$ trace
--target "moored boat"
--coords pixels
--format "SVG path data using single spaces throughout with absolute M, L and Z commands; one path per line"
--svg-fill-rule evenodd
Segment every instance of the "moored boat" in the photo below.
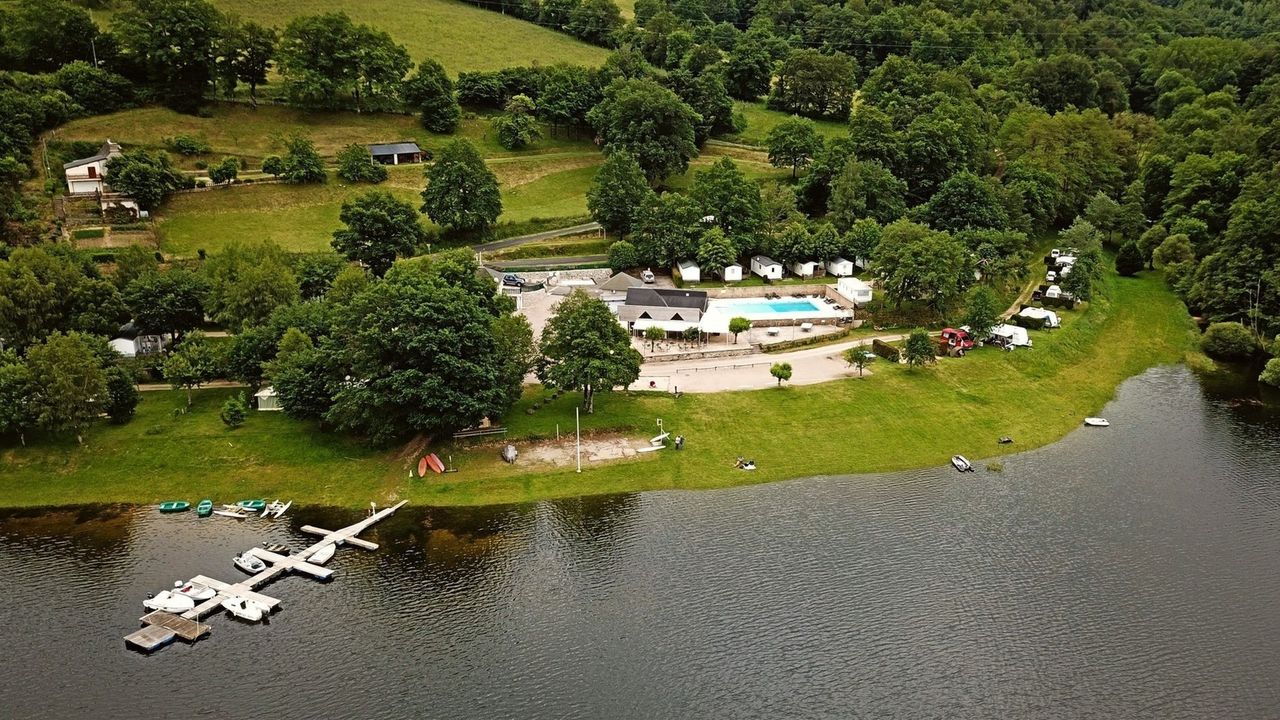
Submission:
M 275 511 L 274 515 L 275 519 L 280 517 L 293 505 L 291 500 L 282 505 Z
M 153 610 L 158 610 L 177 614 L 194 609 L 195 603 L 193 598 L 165 590 L 143 601 L 144 607 Z
M 176 581 L 173 593 L 179 595 L 191 598 L 196 601 L 203 601 L 211 599 L 216 595 L 216 591 L 212 588 L 203 584 L 192 581 L 183 582 L 181 581 Z
M 239 509 L 236 510 L 222 509 L 212 511 L 212 514 L 239 519 L 244 519 L 248 516 L 246 512 Z
M 213 504 L 211 500 L 207 499 L 202 499 L 197 505 L 196 510 L 198 517 L 207 517 L 211 515 L 213 511 Z
M 262 511 L 266 507 L 266 503 L 265 499 L 249 499 L 237 501 L 236 505 L 239 507 L 249 511 L 256 512 Z
M 261 621 L 267 612 L 267 608 L 257 602 L 238 596 L 231 596 L 223 600 L 222 607 L 235 616 L 251 622 Z
M 951 459 L 951 463 L 959 472 L 973 471 L 973 465 L 962 455 L 954 455 Z
M 333 557 L 336 549 L 336 544 L 331 543 L 319 549 L 307 558 L 307 562 L 315 564 L 323 564 Z
M 243 553 L 233 558 L 233 564 L 238 568 L 250 574 L 256 574 L 266 569 L 266 563 L 259 558 L 249 553 Z
M 1111 424 L 1106 418 L 1096 417 L 1088 417 L 1084 419 L 1084 425 L 1094 427 L 1107 427 Z
M 159 504 L 159 511 L 162 513 L 172 513 L 185 511 L 190 508 L 190 503 L 186 501 L 166 501 Z

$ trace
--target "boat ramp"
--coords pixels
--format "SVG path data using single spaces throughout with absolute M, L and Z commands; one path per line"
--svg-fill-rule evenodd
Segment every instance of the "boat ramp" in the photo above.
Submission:
M 368 550 L 377 550 L 377 544 L 356 537 L 359 533 L 394 513 L 407 502 L 403 501 L 394 506 L 375 512 L 359 522 L 338 530 L 328 530 L 307 525 L 300 528 L 304 533 L 321 536 L 318 541 L 296 553 L 284 555 L 262 548 L 256 548 L 246 551 L 262 560 L 267 566 L 264 570 L 239 582 L 228 583 L 201 575 L 191 579 L 216 591 L 213 597 L 180 614 L 156 610 L 141 617 L 142 628 L 124 636 L 125 643 L 147 653 L 171 643 L 176 637 L 192 643 L 210 633 L 211 626 L 200 621 L 211 614 L 221 611 L 223 601 L 231 597 L 240 597 L 256 602 L 272 612 L 280 605 L 279 599 L 256 592 L 258 588 L 289 572 L 297 572 L 322 580 L 331 578 L 334 570 L 306 561 L 327 548 L 346 544 Z

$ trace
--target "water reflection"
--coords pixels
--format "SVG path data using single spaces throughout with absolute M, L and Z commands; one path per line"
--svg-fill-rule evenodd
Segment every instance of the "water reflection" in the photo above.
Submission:
M 197 572 L 230 579 L 230 555 L 265 540 L 303 546 L 302 524 L 342 527 L 363 513 L 323 508 L 298 508 L 287 521 L 215 522 L 116 507 L 0 513 L 0 575 L 8 582 L 0 613 L 7 651 L 0 655 L 0 692 L 12 717 L 165 715 L 183 697 L 226 717 L 652 717 L 656 718 L 897 717 L 1137 718 L 1276 717 L 1280 702 L 1280 499 L 1280 414 L 1219 382 L 1202 391 L 1185 368 L 1162 368 L 1127 383 L 1105 413 L 1116 425 L 1106 430 L 1080 429 L 1052 447 L 1006 459 L 1003 472 L 959 474 L 945 468 L 889 475 L 825 478 L 712 492 L 635 494 L 487 508 L 406 508 L 370 535 L 379 552 L 342 549 L 331 563 L 338 577 L 327 585 L 290 577 L 265 589 L 285 603 L 267 628 L 215 620 L 211 639 L 145 657 L 123 650 L 119 636 L 136 625 L 142 594 Z M 242 693 L 247 671 L 252 679 L 252 703 Z

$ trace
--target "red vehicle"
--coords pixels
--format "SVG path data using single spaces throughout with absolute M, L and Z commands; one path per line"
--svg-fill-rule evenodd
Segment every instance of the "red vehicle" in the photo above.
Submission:
M 945 328 L 941 334 L 941 341 L 945 343 L 948 354 L 955 355 L 962 355 L 967 351 L 973 348 L 975 344 L 968 332 L 964 330 L 960 330 L 952 328 Z

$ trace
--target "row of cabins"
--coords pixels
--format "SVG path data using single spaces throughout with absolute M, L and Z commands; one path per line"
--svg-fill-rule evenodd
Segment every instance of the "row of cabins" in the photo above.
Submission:
M 857 262 L 851 261 L 844 258 L 837 258 L 826 262 L 812 261 L 798 261 L 790 265 L 790 272 L 797 277 L 815 277 L 825 275 L 837 277 L 848 277 L 854 275 L 859 268 L 865 268 L 865 260 L 861 259 Z M 750 260 L 750 272 L 766 280 L 781 280 L 785 274 L 785 268 L 782 264 L 765 255 L 755 255 Z M 676 267 L 682 280 L 686 282 L 701 282 L 701 269 L 698 264 L 690 260 L 683 260 L 678 262 Z M 733 264 L 720 269 L 715 273 L 723 282 L 741 282 L 744 276 L 744 268 L 738 264 Z

